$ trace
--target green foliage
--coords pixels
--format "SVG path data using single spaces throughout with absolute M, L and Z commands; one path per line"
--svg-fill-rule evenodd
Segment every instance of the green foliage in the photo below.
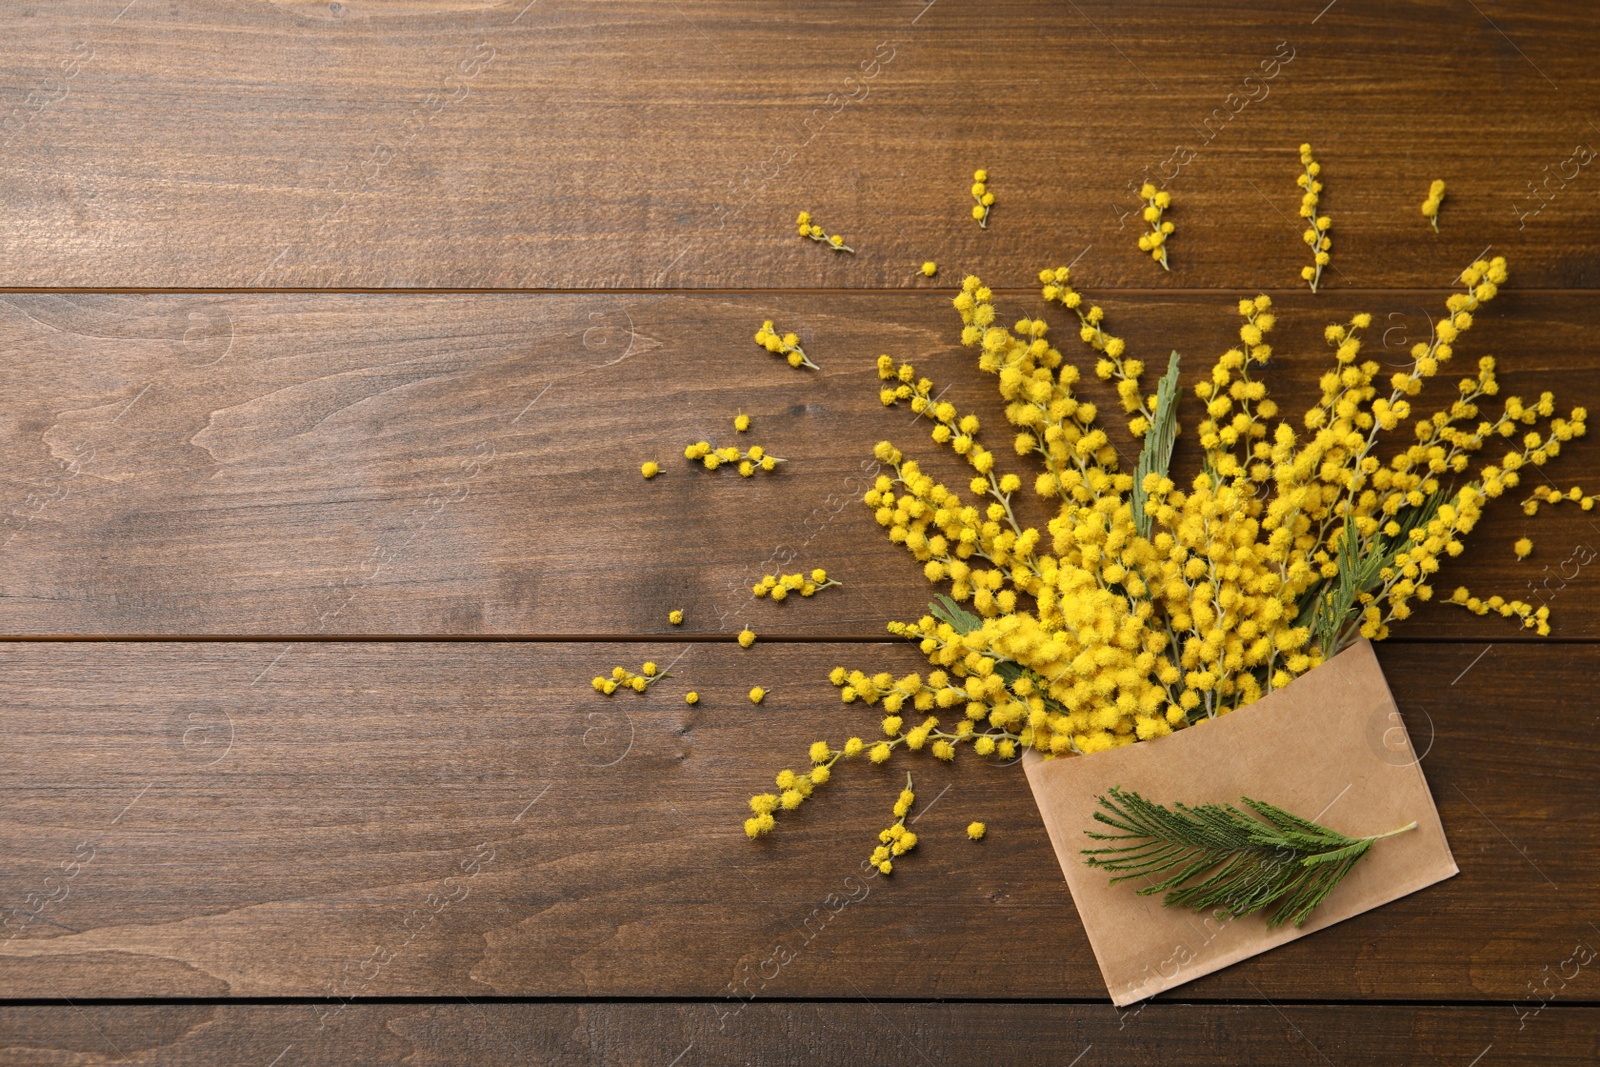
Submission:
M 1344 630 L 1361 593 L 1370 592 L 1380 580 L 1380 574 L 1389 556 L 1381 536 L 1367 540 L 1359 537 L 1354 523 L 1346 523 L 1336 559 L 1338 572 L 1329 587 L 1320 590 L 1314 602 L 1317 606 L 1312 623 L 1312 641 L 1327 654 L 1333 654 L 1340 633 Z
M 1127 843 L 1084 851 L 1089 865 L 1115 872 L 1112 883 L 1145 876 L 1162 879 L 1137 891 L 1143 895 L 1165 892 L 1164 906 L 1187 906 L 1204 911 L 1223 906 L 1235 916 L 1248 915 L 1276 905 L 1267 922 L 1271 929 L 1291 920 L 1297 927 L 1367 852 L 1375 840 L 1415 828 L 1416 823 L 1374 837 L 1352 838 L 1263 802 L 1241 798 L 1255 818 L 1230 805 L 1174 805 L 1172 810 L 1144 799 L 1141 795 L 1114 787 L 1101 798 L 1094 819 L 1121 833 L 1086 832 L 1094 840 Z
M 981 628 L 983 623 L 981 618 L 963 608 L 948 595 L 939 594 L 929 606 L 929 611 L 936 619 L 949 625 L 959 634 L 965 635 Z M 1008 684 L 1013 683 L 1025 673 L 1020 665 L 1008 659 L 995 659 L 993 668 Z M 1058 702 L 1046 696 L 1047 707 L 1056 712 L 1066 711 Z M 1036 686 L 1043 680 L 1034 675 Z
M 940 621 L 948 624 L 960 634 L 964 635 L 982 627 L 982 619 L 963 608 L 948 595 L 939 594 L 929 606 L 929 613 Z
M 1146 434 L 1136 470 L 1130 498 L 1135 525 L 1140 535 L 1148 539 L 1152 533 L 1152 520 L 1146 509 L 1148 495 L 1143 488 L 1146 475 L 1153 473 L 1166 477 L 1178 431 L 1177 425 L 1179 354 L 1175 349 L 1169 357 L 1169 366 L 1159 383 L 1153 421 Z
M 1313 643 L 1329 657 L 1351 644 L 1358 632 L 1360 617 L 1368 598 L 1379 599 L 1395 576 L 1394 563 L 1398 553 L 1414 546 L 1412 530 L 1425 528 L 1437 515 L 1440 507 L 1448 499 L 1441 489 L 1430 495 L 1421 505 L 1410 508 L 1396 520 L 1399 528 L 1392 537 L 1378 532 L 1367 538 L 1360 537 L 1354 524 L 1345 523 L 1335 559 L 1339 571 L 1332 580 L 1320 580 L 1312 589 L 1297 623 L 1311 626 Z

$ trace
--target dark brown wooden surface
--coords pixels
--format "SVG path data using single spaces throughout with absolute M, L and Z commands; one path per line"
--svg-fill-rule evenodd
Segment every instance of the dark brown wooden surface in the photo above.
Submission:
M 1331 1006 L 1292 1004 L 1257 995 L 1252 1003 L 1229 1005 L 1154 1004 L 1122 1013 L 1108 1005 L 875 1002 L 748 1005 L 735 1017 L 715 1003 L 365 1004 L 339 1006 L 225 1005 L 7 1007 L 0 1010 L 0 1030 L 11 1035 L 4 1052 L 16 1063 L 205 1065 L 228 1062 L 341 1066 L 359 1061 L 427 1065 L 606 1064 L 653 1067 L 677 1063 L 744 1063 L 759 1048 L 761 1064 L 866 1063 L 898 1065 L 1024 1063 L 1130 1065 L 1179 1063 L 1223 1067 L 1244 1063 L 1350 1063 L 1404 1067 L 1420 1062 L 1459 1064 L 1509 1062 L 1587 1067 L 1595 1058 L 1600 1009 L 1551 1005 L 1536 1016 L 1520 1018 L 1502 1006 Z
M 1600 16 L 1582 4 L 1429 1 L 1398 12 L 1378 0 L 1216 6 L 1191 0 L 1147 4 L 840 0 L 779 9 L 730 1 L 573 3 L 568 0 L 347 1 L 337 9 L 319 0 L 80 0 L 25 9 L 9 19 L 0 53 L 7 76 L 0 120 L 0 284 L 15 286 L 713 286 L 908 286 L 923 259 L 1026 281 L 1041 261 L 1083 256 L 1083 278 L 1101 285 L 1234 287 L 1295 284 L 1305 256 L 1296 225 L 1298 144 L 1310 140 L 1327 168 L 1326 209 L 1336 221 L 1332 287 L 1440 284 L 1488 243 L 1518 259 L 1530 286 L 1595 284 L 1594 101 Z M 1171 177 L 1178 231 L 1168 277 L 1138 251 L 1131 189 L 1146 177 Z M 792 218 L 804 208 L 849 237 L 858 254 L 837 257 L 792 235 Z M 974 168 L 989 168 L 998 201 L 987 232 L 968 217 Z M 1437 238 L 1417 210 L 1435 177 L 1450 184 Z
M 741 830 L 745 801 L 818 739 L 873 734 L 877 716 L 841 702 L 825 676 L 832 666 L 914 670 L 916 650 L 891 644 L 462 644 L 17 643 L 6 648 L 3 726 L 9 753 L 0 836 L 19 878 L 0 976 L 4 996 L 263 996 L 512 995 L 829 997 L 1098 997 L 1104 988 L 1028 790 L 1016 767 L 898 758 L 885 768 L 850 763 L 774 836 L 752 844 Z M 1593 711 L 1572 704 L 1600 657 L 1593 645 L 1480 646 L 1391 643 L 1381 654 L 1463 873 L 1449 881 L 1184 987 L 1183 997 L 1249 998 L 1253 985 L 1288 999 L 1515 1000 L 1582 943 L 1600 946 L 1592 860 L 1600 835 L 1592 788 Z M 927 801 L 915 829 L 926 841 L 892 878 L 864 878 L 861 866 L 908 769 Z M 596 695 L 587 679 L 650 657 L 673 671 L 646 694 Z M 980 845 L 962 834 L 974 818 L 991 827 Z M 745 696 L 753 684 L 772 690 L 759 707 Z M 1370 724 L 1375 747 L 1393 723 Z M 1513 707 L 1483 697 L 1516 692 Z
M 994 378 L 977 370 L 944 287 L 917 295 L 766 294 L 448 295 L 11 295 L 0 299 L 0 344 L 16 355 L 3 373 L 0 587 L 9 632 L 43 634 L 647 634 L 668 632 L 667 611 L 685 610 L 683 632 L 882 636 L 884 620 L 923 612 L 931 590 L 859 501 L 876 468 L 872 444 L 887 437 L 963 488 L 970 477 L 905 408 L 883 409 L 873 360 L 881 352 L 918 360 L 951 401 L 982 416 L 1003 465 L 1031 477 L 1037 468 L 1014 457 Z M 1552 606 L 1558 636 L 1600 637 L 1593 544 L 1600 544 L 1600 514 L 1571 506 L 1527 520 L 1516 505 L 1544 476 L 1597 491 L 1596 442 L 1580 441 L 1490 511 L 1468 551 L 1440 574 L 1441 595 L 1459 584 Z M 1436 378 L 1418 403 L 1447 404 L 1480 354 L 1497 356 L 1506 393 L 1555 390 L 1562 405 L 1600 410 L 1600 318 L 1593 294 L 1510 291 L 1485 310 L 1459 347 L 1461 371 Z M 1286 413 L 1303 411 L 1331 360 L 1322 327 L 1364 309 L 1376 316 L 1368 352 L 1397 365 L 1443 307 L 1442 290 L 1278 295 L 1277 356 L 1265 376 Z M 1176 346 L 1193 383 L 1238 336 L 1234 296 L 1108 294 L 1108 326 L 1153 362 Z M 792 461 L 771 478 L 704 471 L 682 458 L 683 446 L 699 440 L 761 444 Z M 756 602 L 748 587 L 764 573 L 823 565 L 846 584 L 809 601 Z M 1490 640 L 1518 637 L 1516 627 L 1435 605 L 1399 632 Z M 797 372 L 754 345 L 751 334 L 767 316 L 797 330 L 822 372 Z M 1068 355 L 1093 376 L 1089 352 L 1031 289 L 1006 295 L 1008 312 L 1048 315 Z M 1537 552 L 1518 562 L 1510 547 L 1526 529 Z M 644 459 L 661 461 L 666 472 L 647 484 L 638 471 Z M 753 417 L 749 434 L 734 433 L 736 412 Z M 1184 417 L 1192 427 L 1200 406 L 1191 395 Z M 1108 399 L 1096 379 L 1084 394 Z M 1185 447 L 1175 469 L 1195 467 Z
M 947 297 L 968 271 L 1002 288 L 1006 314 L 1038 313 L 1035 271 L 1065 263 L 1137 355 L 1182 351 L 1190 383 L 1233 341 L 1236 297 L 1268 290 L 1281 308 L 1269 384 L 1287 411 L 1302 407 L 1324 365 L 1323 324 L 1369 310 L 1373 358 L 1399 362 L 1475 256 L 1506 255 L 1513 279 L 1457 350 L 1499 357 L 1505 389 L 1600 410 L 1597 12 L 1554 0 L 1059 3 L 472 0 L 74 0 L 0 10 L 0 625 L 0 922 L 0 1063 L 1036 1063 L 1593 1063 L 1600 923 L 1594 687 L 1600 677 L 1599 516 L 1566 508 L 1531 524 L 1535 555 L 1517 563 L 1510 544 L 1529 525 L 1506 499 L 1439 580 L 1550 604 L 1558 640 L 1533 642 L 1499 622 L 1426 607 L 1379 650 L 1462 870 L 1456 878 L 1120 1013 L 1111 1007 L 1023 780 L 1015 768 L 911 762 L 930 798 L 923 844 L 890 880 L 860 872 L 899 773 L 850 766 L 774 838 L 751 845 L 739 829 L 745 799 L 816 739 L 872 729 L 824 680 L 831 665 L 914 667 L 915 650 L 882 640 L 884 621 L 919 612 L 931 589 L 857 501 L 883 437 L 956 477 L 907 412 L 877 404 L 874 356 L 913 357 L 1008 450 L 992 382 L 957 344 Z M 1324 167 L 1335 248 L 1321 295 L 1298 288 L 1297 145 L 1309 139 Z M 685 443 L 729 438 L 742 410 L 757 441 L 794 461 L 776 477 L 748 482 L 687 467 Z M 1138 251 L 1134 186 L 1164 180 L 1176 199 L 1170 275 Z M 847 584 L 810 602 L 755 602 L 750 581 L 794 564 L 826 566 Z M 650 657 L 675 668 L 649 695 L 595 696 L 588 677 Z M 793 373 L 750 342 L 764 317 L 798 331 L 823 372 Z M 1581 441 L 1547 471 L 1557 485 L 1596 488 L 1596 442 Z M 987 167 L 999 201 L 987 231 L 967 217 L 970 173 Z M 792 233 L 802 207 L 859 249 L 837 256 Z M 1417 210 L 1433 178 L 1449 184 L 1436 236 Z M 1062 316 L 1047 312 L 1069 357 L 1087 364 Z M 727 639 L 748 623 L 764 640 L 742 652 Z M 980 846 L 960 834 L 972 817 L 992 827 Z

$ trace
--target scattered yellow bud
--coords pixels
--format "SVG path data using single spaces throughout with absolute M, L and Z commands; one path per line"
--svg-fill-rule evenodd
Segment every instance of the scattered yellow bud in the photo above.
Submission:
M 759 582 L 752 586 L 752 594 L 758 598 L 768 597 L 772 600 L 782 602 L 792 592 L 804 597 L 811 597 L 821 590 L 841 586 L 840 582 L 830 579 L 824 569 L 816 568 L 811 572 L 809 580 L 804 573 L 781 575 L 767 575 Z
M 1142 217 L 1151 229 L 1138 238 L 1138 247 L 1148 254 L 1166 270 L 1170 270 L 1167 254 L 1168 239 L 1175 231 L 1174 223 L 1163 220 L 1164 213 L 1173 200 L 1169 192 L 1157 190 L 1153 184 L 1147 182 L 1141 188 L 1140 195 L 1145 201 Z
M 1429 221 L 1434 232 L 1438 234 L 1438 214 L 1445 192 L 1445 183 L 1441 180 L 1436 180 L 1431 183 L 1428 195 L 1421 207 L 1421 212 Z
M 979 224 L 981 228 L 986 228 L 990 211 L 995 202 L 994 196 L 987 186 L 988 174 L 985 169 L 979 169 L 974 172 L 974 182 L 970 190 L 975 203 L 971 215 Z M 930 275 L 925 264 L 924 272 Z
M 1322 183 L 1318 179 L 1321 169 L 1314 159 L 1310 144 L 1303 144 L 1299 153 L 1304 171 L 1296 180 L 1303 192 L 1299 215 L 1310 224 L 1303 234 L 1304 241 L 1313 252 L 1313 265 L 1302 268 L 1301 277 L 1309 283 L 1311 291 L 1315 293 L 1320 282 L 1323 268 L 1330 263 L 1331 238 L 1327 235 L 1332 221 L 1326 216 L 1317 214 Z
M 791 333 L 778 334 L 772 321 L 767 319 L 755 335 L 755 342 L 772 354 L 785 358 L 788 363 L 795 368 L 806 367 L 819 371 L 819 366 L 810 360 L 800 345 L 798 335 Z
M 802 212 L 797 216 L 796 226 L 798 235 L 822 243 L 836 251 L 853 253 L 854 249 L 844 244 L 842 236 L 827 234 L 821 226 L 813 222 L 812 217 L 809 212 Z

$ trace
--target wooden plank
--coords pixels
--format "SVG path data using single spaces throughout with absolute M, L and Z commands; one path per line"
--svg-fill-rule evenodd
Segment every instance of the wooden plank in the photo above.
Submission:
M 1593 1063 L 1600 1008 L 1552 1006 L 1521 1028 L 1504 1006 L 1461 1007 L 1267 1004 L 1245 1005 L 1156 1004 L 1124 1015 L 1107 1005 L 975 1003 L 755 1003 L 730 1021 L 717 1003 L 548 1003 L 352 1004 L 333 1017 L 328 1007 L 300 1004 L 0 1007 L 0 1028 L 18 1062 L 70 1062 L 76 1064 L 192 1064 L 269 1061 L 274 1054 L 299 1067 L 369 1062 L 418 1064 L 592 1064 L 649 1067 L 671 1064 L 752 1063 L 783 1065 L 836 1062 L 924 1065 L 929 1063 L 1068 1064 L 1076 1054 L 1082 1064 L 1170 1065 L 1178 1054 L 1186 1065 L 1319 1062 L 1409 1065 L 1424 1057 L 1442 1063 L 1503 1063 L 1512 1060 L 1574 1066 Z
M 1218 14 L 1205 2 L 937 5 L 908 0 L 868 10 L 842 0 L 777 10 L 715 0 L 571 5 L 480 0 L 428 3 L 71 0 L 5 14 L 0 32 L 0 286 L 884 287 L 912 285 L 925 258 L 1022 282 L 1039 266 L 1082 255 L 1082 276 L 1102 287 L 1295 285 L 1306 254 L 1299 236 L 1296 146 L 1309 139 L 1326 167 L 1325 209 L 1336 222 L 1332 287 L 1430 284 L 1489 244 L 1517 258 L 1529 285 L 1593 284 L 1600 205 L 1592 193 L 1596 132 L 1583 106 L 1600 88 L 1600 23 L 1590 8 L 1550 0 L 1479 12 L 1439 0 L 1410 8 L 1401 34 L 1387 4 L 1347 0 L 1321 14 L 1289 1 Z M 1168 182 L 1177 199 L 1171 276 L 1137 250 L 1136 187 L 1146 176 Z M 803 207 L 852 240 L 855 256 L 835 255 L 793 235 L 793 216 Z M 968 186 L 975 167 L 988 167 L 999 200 L 987 231 L 971 221 Z M 1417 211 L 1433 178 L 1450 183 L 1437 237 Z
M 958 406 L 982 415 L 993 447 L 1011 453 L 994 382 L 957 343 L 947 290 L 910 295 L 295 295 L 249 296 L 11 295 L 0 308 L 0 343 L 9 352 L 0 399 L 0 627 L 12 634 L 664 634 L 670 609 L 687 611 L 683 632 L 882 636 L 884 620 L 921 613 L 931 591 L 911 559 L 890 544 L 858 498 L 876 468 L 871 446 L 887 436 L 951 480 L 968 479 L 905 409 L 883 410 L 872 360 L 881 352 L 918 359 Z M 1459 583 L 1553 605 L 1558 635 L 1600 637 L 1600 598 L 1593 597 L 1598 519 L 1571 506 L 1534 522 L 1535 556 L 1518 563 L 1510 547 L 1527 522 L 1509 498 L 1490 510 L 1471 549 L 1441 573 L 1441 590 Z M 1479 316 L 1461 359 L 1496 353 L 1507 393 L 1555 389 L 1563 404 L 1600 409 L 1600 326 L 1591 295 L 1511 290 Z M 1440 293 L 1282 294 L 1270 386 L 1286 412 L 1303 411 L 1328 360 L 1322 325 L 1365 308 L 1376 315 L 1369 352 L 1399 365 Z M 1234 339 L 1238 316 L 1216 295 L 1120 296 L 1105 301 L 1110 327 L 1148 358 L 1181 347 L 1193 382 Z M 738 437 L 793 460 L 771 479 L 697 469 L 680 457 L 686 443 Z M 823 565 L 847 584 L 804 603 L 755 602 L 748 589 L 764 572 Z M 1508 625 L 1438 606 L 1420 611 L 1404 633 L 1492 640 L 1516 636 Z M 798 373 L 754 346 L 751 332 L 768 316 L 797 331 L 824 371 Z M 1587 481 L 1594 442 L 1577 442 L 1549 470 L 1562 486 Z M 1008 294 L 1007 311 L 1041 313 L 1036 293 Z M 642 460 L 661 460 L 667 472 L 649 484 L 638 475 Z M 1454 377 L 1434 383 L 1422 398 L 1454 396 Z M 755 419 L 749 435 L 734 434 L 732 417 L 741 410 Z M 1067 335 L 1069 357 L 1090 368 L 1086 348 Z M 1174 470 L 1195 470 L 1193 453 L 1180 450 Z M 1094 379 L 1085 395 L 1107 399 Z
M 752 844 L 740 828 L 746 800 L 819 738 L 872 733 L 876 719 L 840 702 L 824 675 L 835 663 L 905 672 L 920 662 L 913 648 L 870 645 L 331 643 L 7 644 L 0 702 L 8 770 L 0 786 L 1 899 L 7 910 L 0 997 L 480 996 L 1101 998 L 1104 988 L 1019 769 L 898 757 L 885 770 L 850 764 L 773 837 Z M 1594 679 L 1600 647 L 1550 644 L 1521 647 L 1386 645 L 1380 654 L 1423 763 L 1462 874 L 1449 881 L 1184 987 L 1184 998 L 1523 1000 L 1582 946 L 1600 948 L 1591 860 L 1600 836 L 1592 779 L 1595 725 L 1571 698 Z M 907 769 L 927 802 L 915 827 L 924 842 L 891 878 L 866 878 L 861 867 Z M 589 677 L 650 656 L 673 671 L 646 694 L 595 695 Z M 1593 1001 L 1591 966 L 1560 995 Z M 977 845 L 962 830 L 975 817 L 991 828 Z M 759 707 L 744 696 L 752 684 L 772 690 Z M 1394 723 L 1371 723 L 1374 746 Z M 681 696 L 692 685 L 703 697 L 693 708 Z

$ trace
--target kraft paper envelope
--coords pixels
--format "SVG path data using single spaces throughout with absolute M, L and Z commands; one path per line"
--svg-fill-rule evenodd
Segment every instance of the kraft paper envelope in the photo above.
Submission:
M 1027 776 L 1113 1001 L 1118 1006 L 1130 1004 L 1422 889 L 1457 873 L 1434 803 L 1393 699 L 1369 642 L 1363 640 L 1309 673 L 1247 707 L 1168 736 L 1082 757 L 1047 759 L 1031 753 L 1024 760 Z M 1110 829 L 1093 820 L 1098 798 L 1116 785 L 1160 804 L 1232 803 L 1244 796 L 1270 803 L 1351 836 L 1374 836 L 1416 821 L 1417 829 L 1377 842 L 1299 928 L 1286 924 L 1270 931 L 1262 914 L 1240 917 L 1161 905 L 1161 896 L 1136 893 L 1151 881 L 1137 878 L 1111 886 L 1109 872 L 1086 865 L 1081 849 L 1099 847 L 1084 831 Z

